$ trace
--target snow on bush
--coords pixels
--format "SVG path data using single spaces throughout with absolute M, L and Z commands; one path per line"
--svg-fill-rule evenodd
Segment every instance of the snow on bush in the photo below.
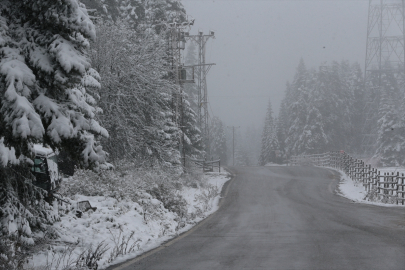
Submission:
M 156 247 L 165 241 L 188 229 L 217 209 L 219 191 L 230 177 L 225 173 L 207 175 L 194 171 L 181 175 L 170 173 L 162 169 L 136 169 L 130 162 L 117 166 L 115 170 L 92 172 L 94 171 L 77 170 L 74 176 L 64 180 L 61 192 L 71 204 L 59 206 L 60 222 L 56 222 L 53 226 L 55 239 L 50 239 L 50 248 L 43 248 L 35 254 L 28 265 L 33 266 L 47 265 L 58 258 L 63 258 L 64 262 L 59 264 L 75 266 L 79 263 L 87 265 L 82 261 L 96 251 L 105 251 L 95 260 L 88 263 L 104 268 L 109 265 L 138 255 L 149 249 Z M 77 202 L 89 200 L 92 207 L 97 207 L 96 211 L 90 210 L 82 213 L 81 218 L 77 216 Z M 67 245 L 73 250 L 69 256 L 65 255 Z

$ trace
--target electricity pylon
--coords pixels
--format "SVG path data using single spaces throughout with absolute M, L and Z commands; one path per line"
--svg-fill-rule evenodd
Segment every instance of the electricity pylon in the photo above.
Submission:
M 171 63 L 172 73 L 176 86 L 175 90 L 172 94 L 172 99 L 174 111 L 173 117 L 173 121 L 180 130 L 179 137 L 179 150 L 182 156 L 184 165 L 185 167 L 186 157 L 184 142 L 184 128 L 183 101 L 182 84 L 186 81 L 185 75 L 185 71 L 181 62 L 181 51 L 185 49 L 186 40 L 185 37 L 188 33 L 187 31 L 194 23 L 193 19 L 192 21 L 177 22 L 173 20 L 174 21 L 165 25 L 168 29 L 168 38 L 169 58 Z
M 205 54 L 207 41 L 211 38 L 215 38 L 213 30 L 208 35 L 204 35 L 201 31 L 196 35 L 186 35 L 186 39 L 194 41 L 198 46 L 198 61 L 197 65 L 194 65 L 194 70 L 197 75 L 198 100 L 197 102 L 198 106 L 197 117 L 198 126 L 200 127 L 202 135 L 204 142 L 206 155 L 209 156 L 210 152 L 210 141 L 209 122 L 208 99 L 207 85 L 206 78 L 209 71 L 214 64 L 212 63 L 206 63 Z
M 368 100 L 364 111 L 366 115 L 363 130 L 362 152 L 366 156 L 373 154 L 376 148 L 377 136 L 377 125 L 381 83 L 382 74 L 387 73 L 393 74 L 399 79 L 404 80 L 405 76 L 405 0 L 369 0 L 366 54 L 365 67 L 365 87 Z

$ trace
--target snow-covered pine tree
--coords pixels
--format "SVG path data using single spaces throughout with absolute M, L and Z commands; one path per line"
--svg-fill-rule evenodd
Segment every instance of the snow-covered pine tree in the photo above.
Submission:
M 0 50 L 3 55 L 0 65 L 3 86 L 1 115 L 2 119 L 0 137 L 4 137 L 4 143 L 15 148 L 17 154 L 30 155 L 30 142 L 44 142 L 55 148 L 67 151 L 84 165 L 98 165 L 105 162 L 106 154 L 98 144 L 93 134 L 108 135 L 105 129 L 101 127 L 95 119 L 98 109 L 92 93 L 100 87 L 98 80 L 99 76 L 95 70 L 91 69 L 90 62 L 85 52 L 89 47 L 88 39 L 95 38 L 94 27 L 87 14 L 85 7 L 74 0 L 58 1 L 37 1 L 33 2 L 17 1 L 3 3 L 2 8 L 2 39 Z
M 359 153 L 361 150 L 361 146 L 363 134 L 363 124 L 365 121 L 365 116 L 364 109 L 366 105 L 364 82 L 363 75 L 359 64 L 357 62 L 351 65 L 349 76 L 345 82 L 348 86 L 353 101 L 349 110 L 350 112 L 351 125 L 349 147 L 352 152 Z
M 283 99 L 280 105 L 279 112 L 276 125 L 277 129 L 277 138 L 279 143 L 280 151 L 280 157 L 283 159 L 287 158 L 284 156 L 285 152 L 285 142 L 287 131 L 288 126 L 287 125 L 288 117 L 286 105 L 286 101 L 287 100 Z
M 210 141 L 211 145 L 210 148 L 211 152 L 211 156 L 215 159 L 219 159 L 221 160 L 221 164 L 228 164 L 226 133 L 225 132 L 225 126 L 223 123 L 218 117 L 214 116 L 211 120 L 210 125 Z
M 56 149 L 65 151 L 77 161 L 79 165 L 95 167 L 105 164 L 106 154 L 97 141 L 96 135 L 108 136 L 107 131 L 98 124 L 96 114 L 100 111 L 96 104 L 97 91 L 100 86 L 98 73 L 92 69 L 86 53 L 89 47 L 89 39 L 95 38 L 95 30 L 85 7 L 76 0 L 49 1 L 45 0 L 32 1 L 16 0 L 0 2 L 0 51 L 1 55 L 0 66 L 0 98 L 1 102 L 0 117 L 0 203 L 0 235 L 7 236 L 12 235 L 23 242 L 32 244 L 31 228 L 44 228 L 44 224 L 53 222 L 57 217 L 53 214 L 48 204 L 43 201 L 44 191 L 32 185 L 28 159 L 22 157 L 32 157 L 32 143 L 45 143 Z
M 405 133 L 401 125 L 400 114 L 401 105 L 398 101 L 400 100 L 400 95 L 399 86 L 397 80 L 393 74 L 388 72 L 381 73 L 381 92 L 380 107 L 378 113 L 379 117 L 378 126 L 378 135 L 377 148 L 375 156 L 379 158 L 382 165 L 385 166 L 401 166 L 403 161 L 403 153 L 405 150 L 404 146 L 405 138 Z
M 269 100 L 263 131 L 262 136 L 261 152 L 259 160 L 259 164 L 263 166 L 264 165 L 270 162 L 275 163 L 278 161 L 276 151 L 279 151 L 279 145 L 277 137 L 277 130 L 273 115 L 271 100 Z
M 182 126 L 181 130 L 183 133 L 185 152 L 186 155 L 196 158 L 199 156 L 204 156 L 202 136 L 201 138 L 201 132 L 197 125 L 197 116 L 195 112 L 192 108 L 190 102 L 189 102 L 187 93 L 183 92 L 182 95 L 182 104 L 181 108 L 182 112 L 182 120 L 181 126 Z
M 308 89 L 306 83 L 308 74 L 303 59 L 301 58 L 295 74 L 294 79 L 289 90 L 286 94 L 287 99 L 288 121 L 288 129 L 285 142 L 286 148 L 287 156 L 299 154 L 299 149 L 297 144 L 299 137 L 302 133 L 304 129 L 306 122 L 306 117 L 308 113 Z
M 313 70 L 309 70 L 307 74 L 308 99 L 308 111 L 304 122 L 305 124 L 303 128 L 302 132 L 299 136 L 295 144 L 296 149 L 297 153 L 304 154 L 311 154 L 320 153 L 326 150 L 325 148 L 327 142 L 326 135 L 323 129 L 323 116 L 319 110 L 322 106 L 325 101 L 325 97 L 322 92 L 324 89 L 322 85 L 317 85 L 318 81 L 318 74 Z

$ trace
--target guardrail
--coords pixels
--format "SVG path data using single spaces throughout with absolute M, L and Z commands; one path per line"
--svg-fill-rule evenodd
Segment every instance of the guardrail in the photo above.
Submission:
M 337 168 L 343 171 L 354 181 L 358 183 L 362 183 L 367 193 L 367 197 L 371 198 L 375 197 L 386 203 L 390 202 L 405 205 L 405 177 L 403 172 L 400 176 L 399 172 L 382 173 L 370 165 L 366 165 L 363 161 L 352 157 L 343 151 L 335 151 L 322 154 L 308 155 L 292 156 L 290 160 L 289 165 L 295 166 L 300 165 L 308 165 Z

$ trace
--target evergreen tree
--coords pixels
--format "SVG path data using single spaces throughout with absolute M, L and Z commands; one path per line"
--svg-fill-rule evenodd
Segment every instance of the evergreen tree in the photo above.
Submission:
M 277 158 L 276 151 L 279 151 L 279 145 L 277 137 L 277 133 L 276 126 L 274 121 L 272 108 L 271 101 L 269 101 L 262 136 L 262 143 L 261 152 L 259 160 L 259 164 L 263 166 L 264 165 L 270 162 L 274 163 L 278 161 Z
M 308 97 L 308 112 L 306 116 L 305 123 L 303 130 L 295 144 L 296 149 L 297 153 L 304 154 L 311 154 L 320 153 L 326 150 L 325 148 L 327 143 L 327 137 L 323 129 L 324 125 L 324 120 L 319 108 L 321 108 L 325 101 L 325 96 L 322 95 L 323 88 L 323 84 L 317 85 L 318 77 L 315 71 L 313 70 L 307 73 L 308 78 L 307 83 L 308 88 L 310 89 Z
M 364 86 L 362 72 L 359 63 L 354 63 L 351 68 L 350 73 L 347 84 L 350 89 L 353 102 L 352 101 L 350 110 L 351 118 L 351 129 L 349 133 L 350 140 L 349 145 L 353 152 L 358 153 L 361 151 L 361 147 L 363 134 L 363 124 L 365 121 L 365 116 L 364 109 L 366 105 L 366 96 Z
M 329 66 L 324 64 L 320 66 L 319 71 L 307 70 L 301 59 L 292 84 L 287 84 L 285 97 L 281 103 L 277 131 L 281 149 L 285 149 L 286 156 L 294 154 L 323 152 L 323 151 L 344 149 L 354 152 L 358 151 L 361 143 L 364 119 L 364 108 L 366 101 L 361 69 L 358 64 L 351 65 L 347 62 L 338 63 L 334 62 Z
M 286 102 L 287 102 L 284 98 L 281 103 L 278 116 L 276 125 L 277 129 L 277 139 L 279 143 L 280 149 L 280 156 L 283 160 L 286 159 L 285 154 L 285 141 L 288 128 L 288 114 Z
M 190 103 L 187 98 L 189 96 L 185 93 L 183 93 L 182 104 L 182 114 L 183 118 L 182 121 L 182 130 L 184 138 L 184 142 L 185 152 L 186 155 L 195 157 L 204 155 L 202 138 L 201 136 L 201 132 L 197 125 L 197 115 L 191 107 Z
M 97 141 L 97 135 L 108 136 L 107 131 L 99 125 L 96 116 L 100 111 L 96 104 L 100 78 L 97 72 L 92 69 L 87 54 L 90 40 L 95 38 L 95 28 L 88 15 L 86 8 L 76 0 L 49 1 L 45 0 L 31 1 L 16 0 L 12 1 L 2 1 L 0 5 L 0 50 L 1 54 L 0 67 L 0 98 L 1 102 L 0 119 L 0 237 L 11 235 L 25 244 L 34 244 L 31 234 L 32 228 L 45 229 L 44 223 L 53 223 L 58 217 L 52 212 L 51 208 L 43 199 L 46 192 L 32 185 L 28 157 L 33 157 L 33 143 L 46 143 L 54 149 L 64 151 L 76 160 L 80 166 L 97 167 L 105 164 L 106 154 Z
M 227 143 L 226 137 L 225 126 L 223 122 L 216 116 L 212 118 L 210 125 L 210 130 L 211 156 L 215 159 L 220 159 L 222 164 L 228 164 Z
M 4 136 L 4 144 L 15 148 L 17 154 L 30 155 L 30 142 L 43 142 L 48 144 L 54 149 L 64 150 L 81 162 L 85 166 L 97 166 L 105 162 L 106 154 L 98 144 L 94 134 L 108 136 L 107 131 L 99 125 L 95 118 L 98 111 L 92 93 L 96 95 L 99 87 L 99 76 L 95 70 L 91 69 L 90 61 L 85 53 L 89 46 L 88 39 L 95 39 L 95 29 L 87 14 L 86 8 L 75 0 L 57 1 L 38 1 L 32 2 L 22 1 L 4 2 L 1 7 L 2 11 L 1 26 L 2 37 L 0 47 L 2 58 L 0 64 L 0 69 L 2 81 L 2 106 L 0 112 L 1 119 L 0 138 Z
M 289 102 L 288 105 L 288 121 L 289 127 L 287 133 L 286 140 L 285 140 L 287 156 L 299 154 L 299 145 L 297 144 L 299 137 L 302 133 L 304 129 L 306 122 L 306 118 L 308 110 L 308 89 L 306 84 L 307 80 L 307 70 L 304 63 L 303 59 L 301 59 L 298 66 L 293 82 L 287 94 Z
M 401 126 L 403 122 L 400 118 L 401 113 L 400 110 L 401 106 L 399 102 L 400 98 L 400 93 L 397 80 L 394 75 L 388 72 L 384 72 L 381 76 L 381 94 L 380 107 L 378 113 L 379 117 L 378 126 L 378 137 L 376 155 L 380 160 L 383 166 L 400 166 L 403 162 L 403 152 L 405 148 L 403 148 L 405 140 L 405 134 Z

